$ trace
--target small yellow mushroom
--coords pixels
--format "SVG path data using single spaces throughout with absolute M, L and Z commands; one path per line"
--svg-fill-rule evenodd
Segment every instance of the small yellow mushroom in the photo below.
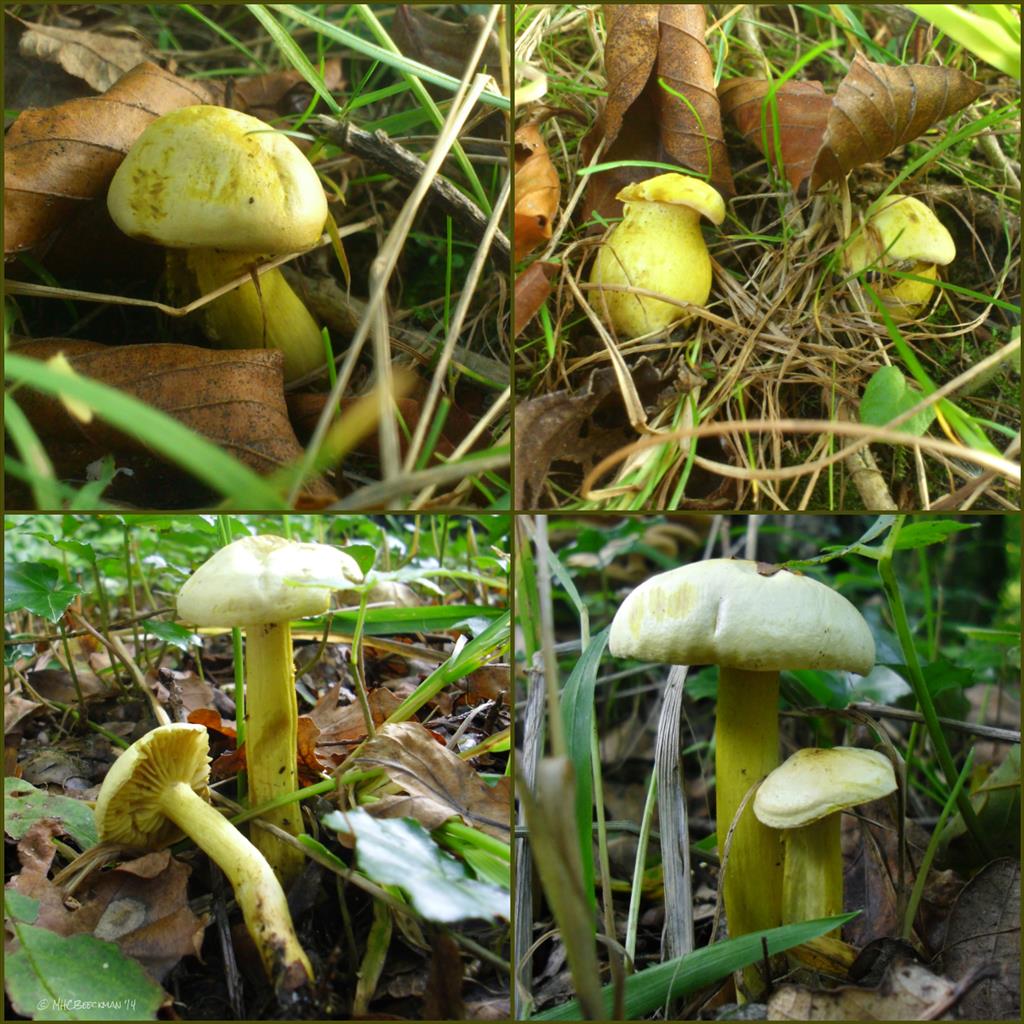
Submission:
M 700 306 L 706 302 L 711 290 L 711 263 L 699 223 L 701 215 L 720 225 L 726 216 L 723 199 L 715 189 L 696 178 L 676 173 L 666 173 L 623 188 L 616 197 L 625 204 L 623 220 L 614 227 L 595 259 L 590 282 L 599 285 L 626 285 L 663 294 L 684 303 Z M 672 322 L 690 319 L 682 306 L 626 291 L 607 291 L 596 293 L 595 308 L 604 313 L 621 337 L 631 338 L 665 328 Z
M 929 207 L 915 198 L 901 195 L 890 195 L 880 202 L 879 207 L 843 253 L 845 272 L 853 274 L 869 269 L 881 271 L 893 270 L 935 280 L 937 276 L 937 265 L 947 265 L 954 259 L 956 252 L 953 239 Z M 903 322 L 917 318 L 926 307 L 934 289 L 934 284 L 886 276 L 876 291 L 894 321 Z

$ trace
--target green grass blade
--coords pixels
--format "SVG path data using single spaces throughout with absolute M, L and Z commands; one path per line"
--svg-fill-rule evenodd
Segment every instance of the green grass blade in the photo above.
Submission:
M 856 917 L 856 912 L 757 932 L 699 949 L 690 954 L 639 972 L 626 979 L 625 1019 L 637 1019 L 656 1010 L 668 1002 L 715 983 L 734 971 L 759 961 L 763 958 L 762 939 L 766 942 L 769 956 L 774 955 L 823 935 Z M 534 1015 L 530 1020 L 575 1021 L 582 1019 L 579 1003 L 574 1000 Z M 613 992 L 610 985 L 601 989 L 607 1016 L 611 1012 Z
M 341 108 L 326 88 L 322 79 L 296 42 L 284 27 L 273 18 L 264 5 L 254 4 L 246 4 L 247 8 L 265 29 L 281 53 L 288 61 L 303 77 L 325 103 L 334 115 L 341 115 Z
M 274 10 L 363 55 L 378 61 L 402 73 L 455 92 L 461 84 L 457 78 L 429 67 L 393 51 L 377 45 L 308 12 L 305 7 L 287 4 L 270 5 Z M 505 111 L 511 110 L 509 98 L 485 90 L 479 101 Z

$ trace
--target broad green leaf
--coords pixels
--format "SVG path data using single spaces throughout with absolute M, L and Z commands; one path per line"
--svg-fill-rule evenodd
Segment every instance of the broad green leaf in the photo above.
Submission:
M 5 563 L 4 584 L 4 612 L 24 610 L 43 617 L 54 623 L 58 622 L 71 602 L 83 592 L 80 587 L 62 580 L 56 568 L 46 563 L 28 562 L 24 563 Z
M 347 812 L 333 811 L 322 819 L 324 826 L 355 836 L 355 850 L 358 867 L 371 879 L 379 884 L 398 887 L 406 894 L 411 904 L 424 919 L 439 922 L 452 922 L 471 919 L 510 919 L 510 897 L 508 891 L 473 878 L 464 864 L 444 851 L 418 822 L 411 819 L 376 819 L 361 808 Z
M 98 838 L 93 811 L 84 801 L 38 789 L 24 780 L 11 777 L 4 777 L 4 825 L 6 834 L 15 840 L 20 840 L 34 823 L 46 817 L 63 821 L 65 832 L 84 850 L 98 843 Z
M 883 366 L 873 374 L 866 387 L 860 403 L 860 419 L 865 425 L 883 426 L 921 401 L 923 394 L 909 383 L 897 367 Z M 916 414 L 895 429 L 914 436 L 920 436 L 927 430 L 936 415 L 932 406 Z
M 123 953 L 116 944 L 82 934 L 66 937 L 46 929 L 9 919 L 8 926 L 17 938 L 17 946 L 4 960 L 5 987 L 14 1009 L 22 1016 L 36 1020 L 154 1020 L 165 998 L 164 990 L 149 977 L 139 962 Z

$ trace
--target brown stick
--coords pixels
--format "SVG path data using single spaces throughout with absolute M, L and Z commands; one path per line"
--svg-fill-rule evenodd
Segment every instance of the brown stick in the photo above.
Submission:
M 423 176 L 425 165 L 417 156 L 379 131 L 372 133 L 323 115 L 318 118 L 326 139 L 344 150 L 385 167 L 399 180 L 408 185 L 415 185 Z M 487 227 L 488 217 L 469 199 L 442 177 L 436 176 L 430 184 L 430 197 L 448 214 L 463 225 L 476 242 L 482 239 Z M 494 234 L 490 254 L 500 271 L 508 271 L 511 266 L 511 251 L 508 239 L 500 230 Z

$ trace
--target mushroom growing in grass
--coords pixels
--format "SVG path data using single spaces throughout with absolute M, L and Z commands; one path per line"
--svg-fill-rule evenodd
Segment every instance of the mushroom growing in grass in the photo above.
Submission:
M 324 613 L 329 609 L 331 590 L 363 581 L 357 562 L 343 552 L 325 544 L 293 542 L 277 536 L 262 535 L 242 537 L 219 550 L 185 582 L 176 600 L 179 618 L 200 627 L 239 627 L 245 630 L 246 691 L 245 744 L 250 801 L 254 807 L 297 791 L 297 711 L 290 620 Z M 304 860 L 302 852 L 257 828 L 251 836 L 284 883 L 290 883 L 301 869 Z M 266 812 L 262 818 L 294 836 L 301 832 L 301 813 L 296 802 Z
M 264 256 L 309 250 L 319 240 L 328 214 L 325 196 L 315 170 L 293 141 L 254 117 L 226 108 L 201 105 L 186 107 L 155 119 L 140 135 L 113 177 L 108 194 L 108 208 L 114 222 L 127 235 L 168 247 L 168 274 L 172 288 L 196 299 L 250 271 Z M 205 332 L 215 346 L 235 348 L 276 348 L 283 352 L 286 381 L 323 367 L 326 355 L 319 327 L 277 268 L 259 276 L 259 289 L 248 281 L 202 308 Z
M 296 992 L 312 980 L 312 967 L 296 936 L 282 886 L 260 851 L 208 802 L 209 757 L 207 732 L 203 726 L 180 723 L 161 726 L 146 734 L 121 754 L 106 776 L 96 801 L 95 816 L 100 840 L 144 850 L 160 849 L 187 836 L 219 866 L 232 886 L 240 910 L 269 977 L 279 995 Z
M 591 274 L 592 285 L 624 285 L 656 292 L 688 304 L 703 306 L 710 293 L 712 277 L 710 257 L 700 227 L 701 215 L 720 225 L 725 217 L 725 205 L 718 191 L 697 178 L 670 172 L 625 187 L 615 197 L 625 203 L 622 221 L 614 227 L 598 251 Z M 667 327 L 672 322 L 691 318 L 682 306 L 630 292 L 609 290 L 596 293 L 595 308 L 606 313 L 616 331 L 624 338 L 632 338 Z
M 617 611 L 610 630 L 609 649 L 613 655 L 669 664 L 719 665 L 715 742 L 717 827 L 719 852 L 747 791 L 778 765 L 779 740 L 778 723 L 779 671 L 783 669 L 844 669 L 864 675 L 874 664 L 874 641 L 866 622 L 850 602 L 825 585 L 802 574 L 746 560 L 710 559 L 658 574 L 631 591 Z M 777 926 L 781 920 L 783 854 L 779 834 L 760 823 L 748 808 L 735 827 L 723 881 L 725 906 L 730 937 Z
M 897 785 L 891 760 L 878 751 L 858 748 L 840 747 L 828 749 L 809 748 L 797 751 L 761 783 L 754 800 L 754 811 L 760 823 L 782 832 L 786 848 L 783 884 L 783 924 L 793 923 L 837 915 L 843 912 L 843 872 L 840 825 L 842 810 L 892 794 Z
M 886 271 L 893 270 L 935 280 L 937 276 L 937 265 L 948 265 L 955 258 L 956 250 L 952 237 L 928 206 L 915 198 L 902 195 L 890 195 L 881 200 L 878 208 L 843 252 L 844 267 L 850 275 L 874 268 L 885 276 Z M 934 289 L 934 284 L 906 279 L 886 277 L 876 291 L 892 318 L 899 323 L 914 319 L 925 309 Z

